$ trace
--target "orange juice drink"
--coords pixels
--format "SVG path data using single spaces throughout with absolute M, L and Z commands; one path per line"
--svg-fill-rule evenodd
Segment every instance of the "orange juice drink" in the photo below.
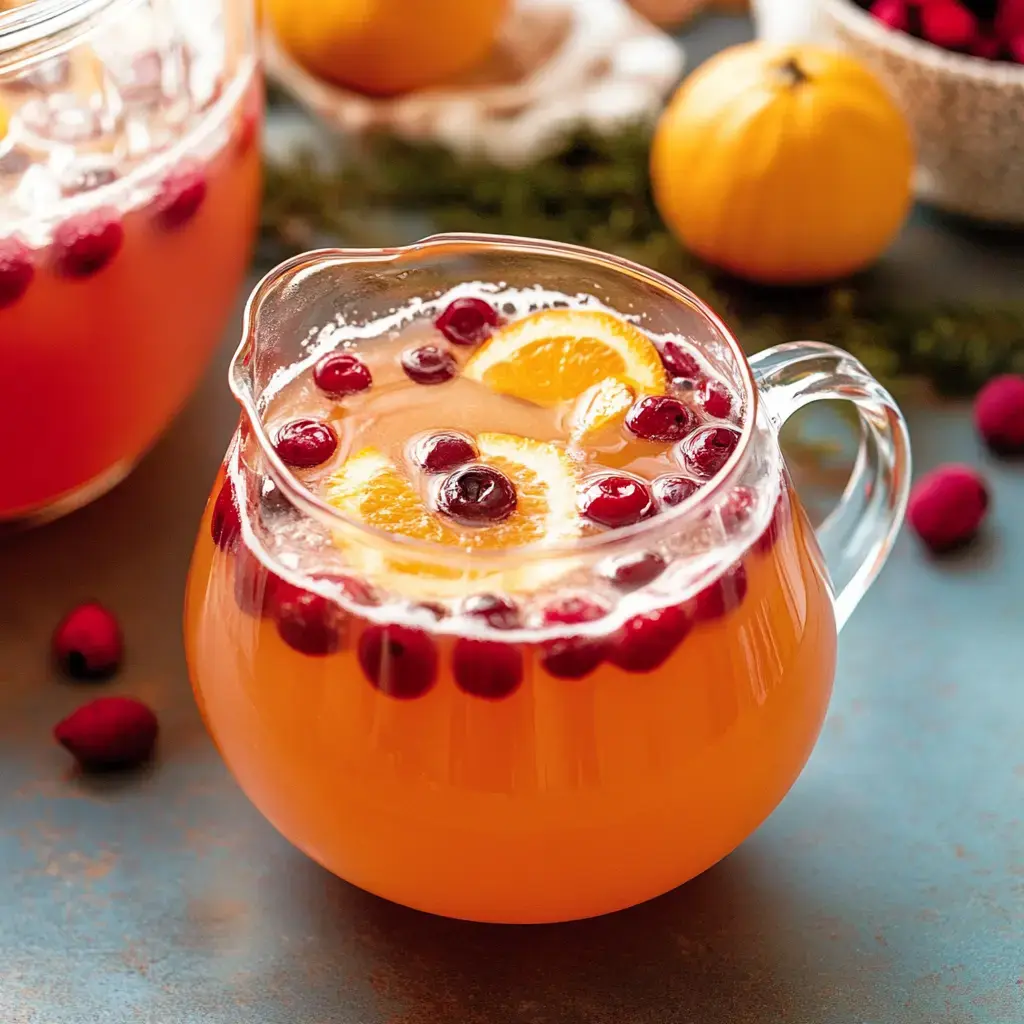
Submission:
M 197 699 L 213 739 L 245 792 L 281 832 L 329 870 L 374 893 L 422 910 L 473 920 L 524 923 L 589 917 L 647 900 L 704 871 L 743 841 L 785 796 L 810 754 L 826 713 L 836 661 L 836 604 L 817 541 L 789 481 L 765 410 L 739 351 L 699 343 L 699 332 L 667 331 L 582 293 L 474 279 L 362 318 L 341 315 L 300 337 L 293 362 L 282 358 L 284 320 L 267 305 L 302 302 L 280 282 L 250 302 L 249 319 L 267 317 L 267 352 L 250 333 L 231 372 L 246 411 L 200 527 L 187 595 L 186 646 Z
M 246 0 L 215 0 L 204 6 L 177 2 L 111 0 L 73 5 L 34 4 L 0 13 L 0 371 L 11 384 L 0 412 L 0 525 L 44 520 L 83 504 L 120 480 L 155 440 L 192 391 L 220 338 L 248 263 L 255 229 L 260 187 L 259 129 L 261 101 Z

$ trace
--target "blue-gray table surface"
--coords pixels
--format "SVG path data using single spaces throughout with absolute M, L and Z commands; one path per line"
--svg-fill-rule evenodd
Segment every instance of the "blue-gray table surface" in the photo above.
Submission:
M 435 919 L 385 903 L 334 879 L 288 846 L 244 800 L 206 737 L 189 694 L 180 635 L 181 597 L 196 524 L 236 416 L 223 382 L 236 324 L 199 392 L 162 442 L 123 486 L 92 506 L 42 530 L 0 541 L 0 1024 L 802 1024 L 1020 1024 L 1024 1019 L 1024 590 L 1024 467 L 986 457 L 961 406 L 910 409 L 918 473 L 948 459 L 981 464 L 994 487 L 994 511 L 981 542 L 953 559 L 930 560 L 905 533 L 879 580 L 843 633 L 835 697 L 822 739 L 807 769 L 783 805 L 739 851 L 687 886 L 642 907 L 588 923 L 528 928 L 488 927 Z M 74 776 L 49 729 L 91 692 L 59 680 L 48 663 L 49 630 L 69 605 L 92 596 L 110 603 L 121 615 L 129 646 L 124 673 L 101 692 L 137 694 L 158 708 L 163 729 L 158 761 L 142 775 L 93 782 Z M 1019 237 L 969 230 L 919 214 L 884 267 L 897 287 L 1008 294 L 1020 290 L 1024 245 Z M 690 37 L 692 58 L 745 33 L 740 22 L 711 19 Z

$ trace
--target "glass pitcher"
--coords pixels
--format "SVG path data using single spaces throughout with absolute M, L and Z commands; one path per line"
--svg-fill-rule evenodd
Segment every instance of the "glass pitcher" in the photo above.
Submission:
M 230 386 L 243 412 L 199 529 L 186 600 L 187 655 L 198 704 L 220 752 L 249 798 L 288 839 L 335 874 L 382 897 L 435 914 L 488 922 L 553 922 L 604 914 L 653 898 L 699 874 L 735 848 L 773 811 L 802 771 L 821 729 L 833 683 L 838 632 L 882 566 L 903 517 L 911 475 L 906 424 L 891 397 L 850 354 L 827 345 L 799 341 L 747 358 L 717 315 L 678 283 L 614 256 L 560 244 L 506 237 L 440 235 L 400 249 L 315 251 L 285 262 L 262 280 L 246 307 L 243 339 L 230 367 Z M 468 281 L 477 294 L 533 294 L 535 307 L 599 306 L 631 321 L 653 338 L 683 338 L 739 397 L 738 443 L 716 477 L 679 503 L 632 526 L 505 549 L 417 543 L 339 511 L 281 459 L 268 421 L 284 384 L 305 380 L 337 329 L 351 337 L 378 337 L 381 317 L 429 318 Z M 861 415 L 862 441 L 853 476 L 836 510 L 815 533 L 785 472 L 777 434 L 792 412 L 819 399 L 848 399 Z M 459 425 L 468 391 L 451 381 L 430 392 L 436 427 Z M 547 615 L 553 595 L 566 594 L 598 615 Z
M 163 431 L 197 383 L 223 332 L 249 263 L 260 199 L 259 127 L 263 108 L 250 0 L 38 0 L 0 10 L 0 377 L 7 383 L 0 415 L 0 528 L 43 522 L 83 505 L 119 482 Z

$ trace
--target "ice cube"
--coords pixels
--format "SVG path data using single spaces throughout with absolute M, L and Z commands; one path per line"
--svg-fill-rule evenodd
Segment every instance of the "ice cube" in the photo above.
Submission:
M 65 92 L 30 100 L 19 109 L 18 118 L 26 134 L 45 144 L 60 144 L 75 145 L 98 140 L 105 134 L 101 106 L 93 99 L 84 99 L 72 93 Z
M 14 192 L 15 199 L 19 207 L 26 212 L 50 212 L 50 208 L 60 199 L 61 191 L 57 179 L 52 170 L 44 164 L 36 163 L 26 170 Z

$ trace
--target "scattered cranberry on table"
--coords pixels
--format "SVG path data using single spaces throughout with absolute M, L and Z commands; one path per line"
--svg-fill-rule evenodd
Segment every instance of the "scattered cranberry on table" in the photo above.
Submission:
M 63 618 L 54 631 L 52 645 L 55 660 L 65 673 L 75 679 L 101 679 L 111 676 L 120 666 L 123 650 L 123 642 L 120 627 L 113 613 L 99 603 L 86 603 L 76 607 Z
M 1009 374 L 993 378 L 979 391 L 974 404 L 974 420 L 979 433 L 989 448 L 995 453 L 1005 455 L 1024 453 L 1024 376 Z
M 157 717 L 147 705 L 133 698 L 117 696 L 96 699 L 77 709 L 54 728 L 54 738 L 71 753 L 85 771 L 101 771 L 136 767 L 149 760 L 153 751 L 159 730 Z
M 908 510 L 908 523 L 927 547 L 938 554 L 961 546 L 974 537 L 985 518 L 990 504 L 988 487 L 978 472 L 968 465 L 948 464 L 937 468 L 919 479 L 912 490 Z

